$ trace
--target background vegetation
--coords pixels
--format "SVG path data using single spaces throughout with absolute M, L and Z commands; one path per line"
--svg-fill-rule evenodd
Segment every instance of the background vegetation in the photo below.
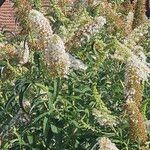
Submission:
M 16 16 L 23 30 L 9 38 L 6 36 L 5 32 L 0 32 L 0 75 L 1 79 L 0 84 L 0 127 L 1 149 L 4 150 L 10 149 L 15 150 L 49 150 L 97 150 L 95 149 L 108 150 L 100 148 L 100 141 L 102 137 L 108 137 L 116 146 L 119 150 L 131 150 L 148 149 L 150 142 L 148 138 L 144 143 L 140 140 L 134 139 L 130 133 L 131 126 L 129 122 L 130 117 L 126 108 L 125 85 L 126 60 L 124 56 L 127 56 L 126 48 L 121 47 L 118 42 L 123 43 L 128 37 L 126 19 L 129 12 L 136 12 L 133 5 L 119 1 L 113 1 L 109 3 L 104 1 L 77 1 L 73 3 L 65 1 L 58 2 L 54 0 L 50 0 L 50 4 L 49 9 L 45 12 L 41 6 L 41 1 L 34 0 L 30 1 L 25 1 L 15 0 L 14 7 L 16 11 Z M 36 39 L 35 32 L 28 19 L 28 15 L 30 11 L 30 6 L 37 10 L 41 11 L 48 19 L 51 25 L 53 32 L 61 37 L 65 43 L 66 49 L 72 56 L 81 60 L 87 67 L 87 69 L 71 69 L 66 77 L 58 76 L 51 76 L 51 68 L 46 66 L 47 62 L 40 41 Z M 144 122 L 150 119 L 150 93 L 149 82 L 140 81 L 143 90 L 141 106 L 140 109 Z M 95 33 L 84 35 L 80 34 L 84 26 L 89 26 L 93 22 L 93 29 L 96 25 L 94 21 L 100 16 L 106 17 L 106 24 Z M 149 51 L 150 47 L 149 32 L 145 34 L 141 30 L 140 32 L 145 35 L 140 40 L 136 46 L 141 46 L 144 53 L 149 61 Z M 28 57 L 28 61 L 24 63 L 19 63 L 24 56 L 24 49 L 28 43 L 30 54 Z M 85 42 L 77 45 L 76 41 L 83 38 L 85 38 Z M 149 22 L 145 18 L 144 22 Z M 119 50 L 119 55 L 115 55 Z M 128 49 L 131 49 L 129 44 Z M 148 130 L 146 135 L 149 135 Z

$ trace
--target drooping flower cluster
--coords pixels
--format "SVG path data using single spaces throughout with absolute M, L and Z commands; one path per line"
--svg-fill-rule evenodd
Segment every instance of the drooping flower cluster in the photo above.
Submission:
M 67 41 L 65 45 L 68 51 L 71 51 L 73 49 L 77 49 L 84 45 L 90 38 L 90 37 L 99 32 L 99 31 L 106 23 L 106 19 L 104 17 L 100 16 L 101 17 L 97 17 L 92 23 L 87 24 L 82 28 L 76 32 L 74 36 L 68 41 Z
M 102 137 L 99 141 L 99 150 L 119 150 L 114 143 L 112 143 L 110 139 L 106 137 Z
M 117 50 L 113 58 L 116 57 L 114 58 L 119 57 L 117 58 L 118 60 L 120 56 L 120 59 L 126 62 L 126 68 L 127 66 L 126 72 L 130 72 L 130 68 L 135 68 L 134 71 L 135 69 L 140 79 L 140 81 L 147 81 L 148 76 L 149 78 L 150 70 L 149 63 L 147 63 L 146 57 L 144 53 L 143 52 L 143 47 L 136 45 L 132 50 L 127 47 L 126 44 L 122 44 L 122 43 L 115 39 L 113 42 L 114 42 L 114 45 Z
M 148 29 L 150 25 L 150 21 L 149 20 L 137 27 L 133 30 L 132 29 L 131 23 L 133 23 L 133 14 L 130 14 L 127 19 L 127 23 L 129 24 L 129 28 L 131 32 L 125 39 L 123 44 L 116 40 L 115 41 L 115 47 L 118 51 L 117 50 L 117 55 L 119 54 L 123 59 L 121 60 L 124 60 L 126 65 L 125 76 L 125 94 L 126 104 L 125 111 L 127 112 L 129 120 L 131 138 L 135 141 L 139 141 L 143 144 L 145 144 L 147 140 L 147 135 L 145 126 L 145 122 L 142 115 L 140 111 L 141 109 L 141 103 L 143 99 L 143 90 L 142 81 L 147 81 L 148 77 L 150 73 L 150 67 L 148 63 L 146 61 L 146 57 L 144 53 L 143 52 L 143 47 L 139 46 L 140 40 L 143 40 L 143 37 L 148 33 Z
M 143 117 L 140 111 L 141 107 L 141 103 L 143 99 L 143 92 L 142 81 L 147 81 L 148 77 L 150 73 L 150 69 L 149 65 L 146 61 L 146 57 L 144 53 L 143 54 L 143 49 L 142 47 L 137 45 L 143 35 L 147 33 L 148 31 L 149 22 L 145 23 L 146 26 L 143 26 L 143 25 L 133 30 L 133 31 L 128 37 L 125 42 L 126 47 L 130 48 L 132 51 L 130 57 L 129 56 L 126 62 L 125 81 L 125 90 L 126 106 L 126 110 L 128 115 L 130 127 L 130 131 L 131 137 L 134 141 L 140 141 L 141 143 L 145 143 L 147 140 L 147 135 Z

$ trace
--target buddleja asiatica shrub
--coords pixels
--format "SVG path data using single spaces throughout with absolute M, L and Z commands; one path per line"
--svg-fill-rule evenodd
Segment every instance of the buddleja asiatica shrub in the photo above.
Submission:
M 21 29 L 20 33 L 7 40 L 2 32 L 0 38 L 0 64 L 1 86 L 0 96 L 1 100 L 0 104 L 1 132 L 0 130 L 1 149 L 36 149 L 71 150 L 94 149 L 107 150 L 148 149 L 149 139 L 149 108 L 150 104 L 149 99 L 149 87 L 147 83 L 144 90 L 144 81 L 148 82 L 148 78 L 150 71 L 149 64 L 147 63 L 149 43 L 148 39 L 150 22 L 149 20 L 143 20 L 143 6 L 140 6 L 143 0 L 139 0 L 135 5 L 127 4 L 127 9 L 123 9 L 121 4 L 118 4 L 116 10 L 113 4 L 106 1 L 76 1 L 73 3 L 60 1 L 50 0 L 49 10 L 44 11 L 39 1 L 14 0 L 14 7 Z M 36 4 L 35 8 L 33 9 L 31 4 Z

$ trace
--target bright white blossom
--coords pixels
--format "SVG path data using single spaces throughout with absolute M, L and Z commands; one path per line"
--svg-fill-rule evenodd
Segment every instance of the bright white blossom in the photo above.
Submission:
M 69 57 L 71 64 L 70 68 L 71 68 L 75 70 L 86 70 L 87 68 L 87 67 L 81 60 L 77 59 L 70 54 L 69 53 Z
M 106 137 L 102 137 L 99 141 L 99 150 L 119 150 L 114 143 L 112 143 L 110 139 Z
M 65 49 L 64 44 L 62 40 L 58 35 L 54 34 L 50 37 L 49 38 L 48 43 L 46 48 L 45 49 L 44 55 L 46 63 L 50 71 L 50 74 L 60 76 L 64 76 L 68 74 L 70 65 L 70 62 L 68 53 L 65 52 Z
M 137 53 L 137 55 L 132 54 L 131 57 L 129 57 L 126 63 L 125 80 L 125 88 L 126 86 L 124 93 L 125 91 L 125 95 L 128 100 L 134 100 L 135 98 L 136 93 L 137 93 L 141 92 L 136 90 L 137 86 L 135 84 L 139 85 L 140 83 L 141 85 L 141 81 L 147 81 L 150 73 L 150 69 L 149 65 L 146 61 L 146 57 L 142 51 L 141 51 Z M 129 87 L 129 85 L 134 85 L 131 87 Z
M 48 19 L 40 12 L 36 10 L 32 9 L 29 14 L 28 18 L 31 26 L 34 31 L 36 34 L 40 39 L 43 38 L 41 39 L 45 38 L 43 39 L 47 38 L 53 34 L 53 32 L 50 24 Z
M 147 81 L 148 78 L 150 73 L 150 67 L 148 63 L 146 62 L 146 58 L 145 54 L 141 51 L 136 54 L 137 55 L 132 54 L 128 59 L 126 65 L 126 81 L 128 77 L 128 70 L 132 69 L 133 67 L 136 71 L 137 76 L 138 74 L 139 80 L 143 81 Z
M 112 115 L 111 114 L 111 113 L 108 109 L 104 108 L 100 110 L 98 110 L 94 108 L 93 110 L 93 114 L 98 122 L 101 126 L 116 126 L 117 124 L 116 117 Z

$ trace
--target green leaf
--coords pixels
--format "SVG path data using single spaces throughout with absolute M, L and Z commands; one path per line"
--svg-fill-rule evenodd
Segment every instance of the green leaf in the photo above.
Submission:
M 34 125 L 36 123 L 46 116 L 51 114 L 52 111 L 48 111 L 50 112 L 46 112 L 40 115 L 36 118 L 35 119 L 33 123 Z
M 51 124 L 51 129 L 53 133 L 58 134 L 58 128 L 54 125 Z
M 28 135 L 27 137 L 30 144 L 33 144 L 33 136 L 32 135 Z
M 43 133 L 45 137 L 47 136 L 48 132 L 48 118 L 46 117 L 44 117 L 43 124 Z

